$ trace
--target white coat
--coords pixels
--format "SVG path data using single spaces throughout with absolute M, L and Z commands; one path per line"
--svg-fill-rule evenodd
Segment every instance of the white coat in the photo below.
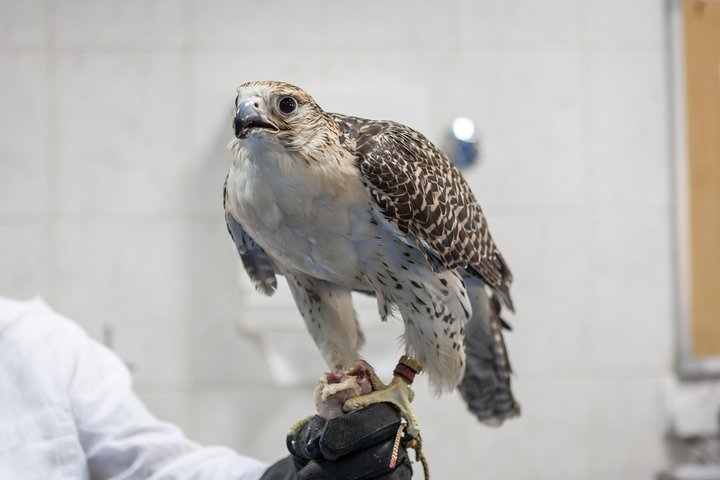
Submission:
M 24 303 L 0 297 L 0 480 L 16 480 L 151 479 L 155 480 L 218 479 L 257 480 L 268 466 L 223 447 L 203 447 L 187 439 L 176 426 L 156 420 L 133 392 L 129 373 L 120 359 L 103 345 L 91 339 L 77 325 L 53 311 L 40 298 Z

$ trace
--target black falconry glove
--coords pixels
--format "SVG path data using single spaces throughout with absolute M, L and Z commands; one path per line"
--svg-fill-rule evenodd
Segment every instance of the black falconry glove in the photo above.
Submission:
M 271 466 L 260 480 L 368 480 L 372 479 L 393 480 L 404 480 L 412 478 L 412 468 L 406 449 L 400 446 L 394 468 L 390 467 L 395 438 L 400 424 L 400 415 L 390 404 L 380 403 L 371 405 L 365 408 L 327 420 L 317 415 L 313 417 L 294 434 L 287 437 L 287 444 L 291 455 Z

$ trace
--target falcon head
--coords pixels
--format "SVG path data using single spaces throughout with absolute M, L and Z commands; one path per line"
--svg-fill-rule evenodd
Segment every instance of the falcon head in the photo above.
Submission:
M 235 137 L 241 142 L 264 144 L 273 143 L 290 150 L 303 152 L 309 157 L 314 157 L 312 150 L 323 144 L 327 144 L 330 139 L 338 137 L 337 127 L 332 120 L 305 91 L 291 84 L 274 81 L 254 81 L 242 84 L 237 89 L 233 127 Z

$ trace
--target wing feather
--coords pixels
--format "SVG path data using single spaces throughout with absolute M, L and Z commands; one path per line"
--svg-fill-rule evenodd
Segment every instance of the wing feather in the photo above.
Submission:
M 433 266 L 439 263 L 447 269 L 465 269 L 479 277 L 500 294 L 507 306 L 512 309 L 509 287 L 512 282 L 512 274 L 492 239 L 485 217 L 467 182 L 441 151 L 419 132 L 397 123 L 373 121 L 333 114 L 334 119 L 344 132 L 343 141 L 347 147 L 354 150 L 364 183 L 379 211 L 401 234 L 413 241 Z
M 225 209 L 225 218 L 228 231 L 240 255 L 244 268 L 254 284 L 257 290 L 264 294 L 269 296 L 273 294 L 277 287 L 277 281 L 273 265 L 265 251 L 252 238 L 244 229 L 240 223 L 235 220 L 227 208 L 227 185 L 225 185 L 223 201 Z

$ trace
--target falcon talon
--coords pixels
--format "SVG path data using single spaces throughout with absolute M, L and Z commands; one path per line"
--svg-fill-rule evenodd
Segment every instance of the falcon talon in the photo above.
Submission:
M 419 423 L 412 408 L 411 403 L 414 398 L 414 393 L 407 382 L 406 379 L 399 375 L 395 375 L 391 381 L 386 385 L 381 382 L 376 376 L 373 382 L 373 389 L 370 393 L 350 398 L 343 403 L 343 411 L 348 412 L 363 408 L 375 403 L 390 403 L 399 411 L 401 416 L 406 421 L 406 433 L 413 437 L 419 436 Z
M 429 464 L 425 455 L 422 450 L 422 442 L 419 436 L 403 443 L 406 449 L 414 449 L 416 456 L 416 461 L 421 463 L 423 470 L 425 480 L 430 480 Z
M 296 435 L 309 421 L 313 419 L 314 415 L 309 415 L 292 424 L 288 430 L 287 437 L 288 439 L 292 438 L 294 442 L 294 440 Z

